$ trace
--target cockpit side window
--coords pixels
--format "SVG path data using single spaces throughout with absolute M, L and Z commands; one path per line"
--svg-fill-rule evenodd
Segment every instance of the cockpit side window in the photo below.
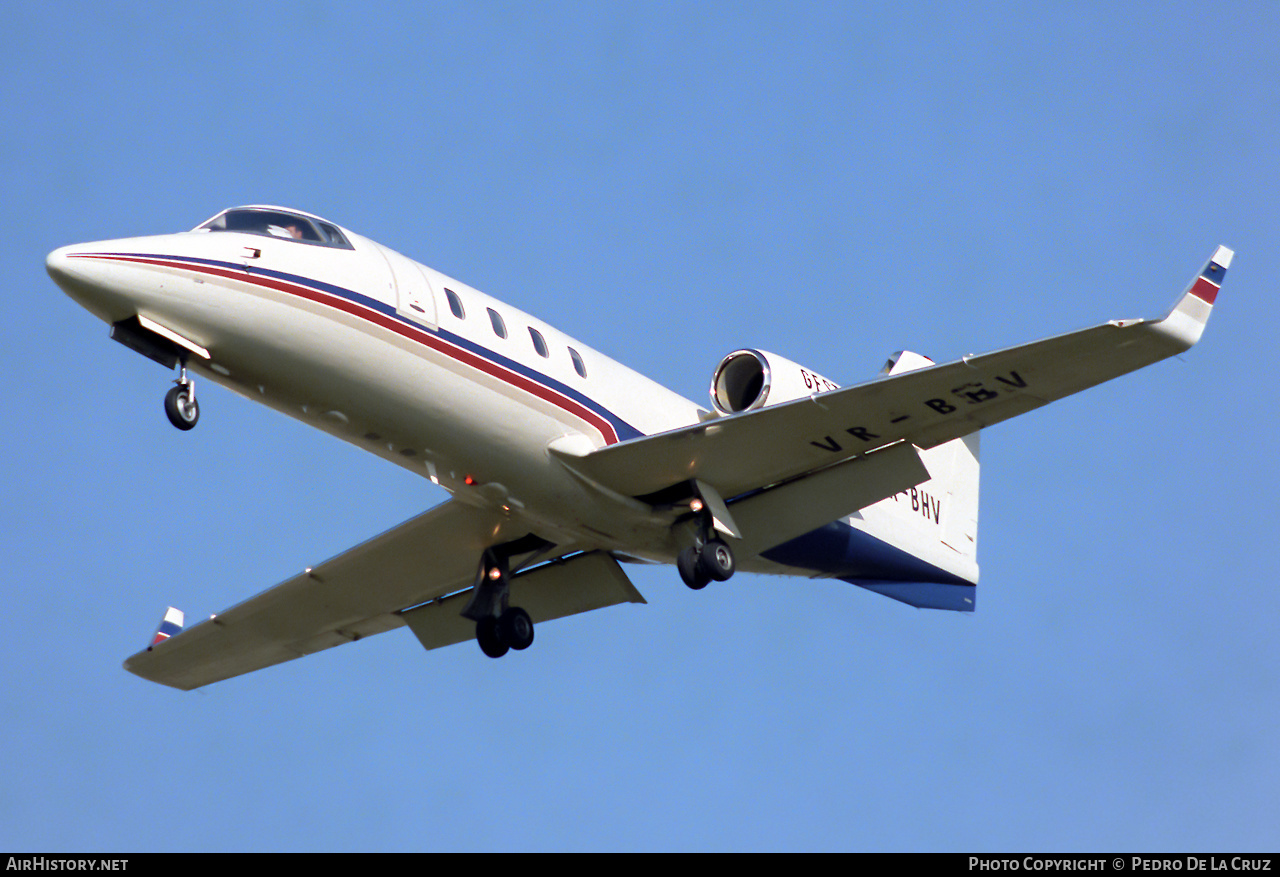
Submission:
M 229 231 L 263 235 L 295 240 L 318 245 L 352 249 L 351 245 L 339 229 L 329 223 L 317 222 L 305 216 L 281 211 L 247 208 L 228 210 L 198 228 L 213 231 Z
M 322 222 L 318 224 L 322 235 L 327 244 L 348 249 L 352 248 L 350 244 L 340 230 L 331 224 Z

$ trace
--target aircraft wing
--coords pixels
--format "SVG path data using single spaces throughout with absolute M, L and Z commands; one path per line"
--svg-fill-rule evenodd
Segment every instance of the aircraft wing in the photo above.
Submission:
M 124 661 L 125 669 L 147 679 L 185 691 L 408 624 L 428 648 L 473 637 L 474 624 L 458 618 L 454 602 L 468 594 L 443 599 L 473 586 L 483 551 L 495 543 L 521 537 L 525 532 L 504 532 L 504 518 L 492 510 L 449 501 L 170 638 L 160 640 Z M 544 565 L 513 577 L 513 589 L 530 594 L 529 612 L 536 622 L 621 602 L 644 602 L 611 558 L 577 554 L 592 561 Z M 564 594 L 542 595 L 553 588 L 531 588 L 531 584 L 560 583 L 547 566 L 574 568 L 572 584 Z M 426 611 L 444 604 L 452 612 Z
M 1016 347 L 876 379 L 861 384 L 617 444 L 582 455 L 552 450 L 562 462 L 584 479 L 621 494 L 641 497 L 695 478 L 711 486 L 727 499 L 794 479 L 899 442 L 927 448 L 955 439 L 1184 351 L 1198 342 L 1232 257 L 1232 251 L 1220 246 L 1169 312 L 1160 319 L 1118 320 Z

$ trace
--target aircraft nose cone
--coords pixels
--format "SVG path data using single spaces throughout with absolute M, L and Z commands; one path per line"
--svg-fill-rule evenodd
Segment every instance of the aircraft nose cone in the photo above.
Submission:
M 103 271 L 94 259 L 84 257 L 96 251 L 92 245 L 79 244 L 60 247 L 50 252 L 46 258 L 46 269 L 49 275 L 65 293 L 72 294 L 81 289 L 95 287 Z
M 71 280 L 73 275 L 72 260 L 68 255 L 73 251 L 73 247 L 65 246 L 54 250 L 47 255 L 46 262 L 46 269 L 51 278 L 60 285 L 65 281 Z
M 102 247 L 91 244 L 80 244 L 57 248 L 46 256 L 46 270 L 58 287 L 75 302 L 110 323 L 126 317 L 137 310 L 131 307 L 128 294 L 120 280 L 119 273 L 110 263 L 93 257 L 102 251 Z

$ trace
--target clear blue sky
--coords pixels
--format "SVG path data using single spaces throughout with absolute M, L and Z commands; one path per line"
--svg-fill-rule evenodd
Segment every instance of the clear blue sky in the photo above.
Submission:
M 1277 343 L 1280 7 L 1273 2 L 1185 4 L 1081 3 L 363 4 L 9 3 L 0 40 L 0 153 L 8 322 L 1 350 L 4 601 L 0 850 L 1274 850 L 1280 843 L 1280 565 L 1277 561 Z M 847 585 L 745 576 L 694 594 L 667 568 L 633 572 L 649 602 L 544 625 L 533 650 L 495 663 L 470 643 L 427 654 L 402 630 L 187 694 L 144 682 L 120 669 L 172 602 L 196 617 L 222 609 L 446 498 L 426 481 L 208 384 L 199 429 L 182 435 L 163 418 L 164 370 L 118 345 L 44 275 L 44 254 L 63 243 L 187 229 L 229 204 L 275 202 L 316 212 L 510 302 L 699 401 L 719 357 L 744 344 L 777 351 L 843 383 L 867 377 L 897 348 L 949 359 L 1115 318 L 1160 315 L 1219 242 L 1239 252 L 1202 344 L 1190 353 L 984 433 L 979 608 L 973 616 L 915 610 Z

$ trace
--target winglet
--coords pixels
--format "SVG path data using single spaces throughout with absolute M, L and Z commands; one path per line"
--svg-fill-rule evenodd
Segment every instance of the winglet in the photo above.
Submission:
M 168 607 L 154 635 L 149 647 L 153 647 L 159 643 L 181 632 L 184 625 L 184 613 L 173 607 Z
M 1235 252 L 1224 246 L 1219 246 L 1171 310 L 1158 324 L 1159 329 L 1186 349 L 1195 344 L 1202 334 Z

